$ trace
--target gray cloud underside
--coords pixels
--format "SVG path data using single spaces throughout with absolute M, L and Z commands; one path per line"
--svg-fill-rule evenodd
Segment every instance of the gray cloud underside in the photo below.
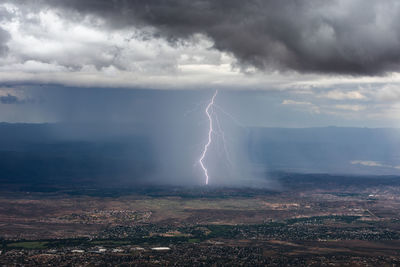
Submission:
M 7 42 L 10 38 L 10 34 L 5 30 L 0 27 L 0 57 L 6 55 L 9 50 L 8 46 L 6 44 Z
M 63 14 L 102 17 L 109 27 L 115 28 L 151 26 L 158 30 L 159 35 L 173 41 L 187 38 L 197 33 L 205 34 L 213 40 L 216 49 L 232 53 L 239 61 L 242 68 L 253 67 L 272 70 L 293 70 L 301 72 L 309 72 L 360 75 L 375 75 L 400 70 L 400 4 L 394 0 L 375 1 L 369 0 L 324 1 L 314 0 L 307 1 L 241 0 L 168 0 L 127 1 L 123 0 L 71 0 L 67 1 L 43 0 L 53 8 L 58 8 Z
M 11 36 L 9 32 L 4 29 L 0 26 L 0 53 L 0 57 L 4 56 L 8 53 L 9 49 L 7 45 L 7 42 L 10 40 Z M 0 7 L 0 25 L 2 21 L 6 21 L 11 19 L 12 18 L 12 14 L 11 14 L 6 10 L 4 8 Z

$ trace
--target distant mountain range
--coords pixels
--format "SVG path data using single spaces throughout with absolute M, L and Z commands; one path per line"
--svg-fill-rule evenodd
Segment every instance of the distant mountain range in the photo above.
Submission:
M 301 172 L 347 174 L 400 174 L 400 129 L 380 128 L 376 129 L 366 128 L 352 128 L 326 127 L 324 128 L 302 128 L 298 129 L 278 128 L 252 128 L 250 132 L 249 141 L 249 149 L 252 161 L 264 164 L 273 170 L 288 170 L 297 172 Z
M 158 167 L 157 147 L 158 143 L 153 141 L 163 132 L 155 132 L 148 134 L 139 131 L 133 127 L 115 131 L 94 125 L 84 125 L 85 131 L 81 131 L 82 125 L 44 124 L 16 124 L 0 123 L 0 182 L 4 185 L 47 185 L 51 184 L 67 186 L 85 184 L 103 184 L 116 185 L 122 183 L 144 183 L 153 176 Z M 245 141 L 251 163 L 263 167 L 267 172 L 281 171 L 303 173 L 314 173 L 380 175 L 400 175 L 400 129 L 343 128 L 328 127 L 298 129 L 278 128 L 249 128 L 246 132 Z M 151 179 L 153 183 L 158 181 Z

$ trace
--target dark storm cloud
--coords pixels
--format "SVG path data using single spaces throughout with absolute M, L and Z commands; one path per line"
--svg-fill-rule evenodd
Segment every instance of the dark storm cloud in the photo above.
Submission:
M 0 27 L 0 57 L 1 57 L 7 54 L 9 50 L 8 46 L 6 44 L 9 40 L 11 36 L 10 35 L 7 31 Z
M 109 26 L 115 28 L 151 26 L 157 29 L 159 35 L 173 41 L 192 36 L 197 33 L 205 34 L 213 40 L 216 49 L 232 53 L 239 61 L 243 69 L 253 66 L 262 69 L 295 70 L 301 72 L 311 72 L 362 75 L 371 75 L 400 70 L 400 30 L 398 21 L 400 8 L 398 2 L 393 0 L 375 1 L 348 0 L 344 1 L 324 1 L 316 0 L 304 1 L 290 0 L 286 1 L 264 0 L 190 0 L 149 0 L 145 1 L 133 0 L 86 0 L 54 1 L 46 1 L 48 5 L 58 8 L 70 16 L 76 12 L 83 16 L 90 15 L 97 16 L 105 19 Z

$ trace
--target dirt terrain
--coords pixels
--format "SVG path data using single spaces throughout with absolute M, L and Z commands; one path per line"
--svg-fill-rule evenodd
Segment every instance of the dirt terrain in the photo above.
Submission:
M 74 194 L 63 192 L 3 192 L 0 196 L 0 236 L 2 243 L 0 263 L 17 262 L 27 263 L 54 264 L 61 261 L 70 262 L 90 259 L 101 262 L 108 257 L 118 262 L 166 265 L 181 261 L 184 266 L 188 257 L 193 260 L 193 265 L 213 259 L 224 264 L 235 262 L 248 263 L 252 258 L 254 265 L 317 265 L 330 263 L 334 265 L 346 264 L 362 266 L 380 264 L 395 265 L 400 263 L 400 185 L 377 184 L 372 182 L 359 186 L 339 182 L 330 187 L 298 181 L 298 186 L 279 191 L 259 189 L 205 188 L 164 188 L 151 191 L 134 191 L 102 196 L 103 192 Z M 156 246 L 167 247 L 169 252 L 157 254 L 151 249 Z M 231 253 L 238 253 L 233 259 Z

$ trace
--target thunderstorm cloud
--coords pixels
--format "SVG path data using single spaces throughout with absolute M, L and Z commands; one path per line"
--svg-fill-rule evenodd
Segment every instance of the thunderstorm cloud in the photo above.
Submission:
M 63 105 L 52 105 L 53 98 L 74 104 L 65 94 L 76 95 L 82 94 L 82 88 L 174 89 L 203 89 L 209 93 L 216 89 L 246 91 L 251 97 L 246 107 L 235 115 L 243 116 L 248 125 L 311 126 L 322 125 L 397 126 L 400 94 L 400 4 L 393 0 L 374 1 L 370 0 L 297 1 L 251 0 L 244 1 L 234 0 L 148 0 L 144 1 L 132 0 L 0 0 L 0 89 L 1 103 L 23 103 L 27 105 L 0 105 L 2 121 L 19 121 L 29 117 L 29 121 L 63 120 L 65 113 L 72 117 L 71 111 L 64 111 Z M 103 107 L 92 114 L 104 116 Z M 54 86 L 66 88 L 60 91 L 49 89 Z M 262 91 L 263 98 L 249 91 Z M 31 112 L 34 107 L 41 112 Z
M 7 42 L 10 38 L 10 34 L 6 31 L 0 27 L 0 57 L 5 56 L 3 55 L 7 54 L 8 50 Z
M 398 70 L 400 62 L 400 37 L 399 24 L 400 4 L 395 0 L 374 1 L 370 0 L 300 1 L 248 0 L 250 1 L 234 0 L 213 1 L 209 0 L 173 0 L 169 1 L 157 0 L 142 1 L 106 0 L 86 0 L 56 1 L 43 1 L 41 5 L 56 8 L 66 16 L 77 16 L 104 19 L 110 28 L 124 28 L 132 26 L 141 28 L 153 26 L 156 30 L 155 37 L 159 36 L 173 42 L 189 38 L 195 34 L 203 34 L 213 40 L 215 49 L 233 54 L 238 59 L 241 68 L 255 67 L 261 69 L 294 70 L 300 72 L 330 73 L 358 75 L 375 75 Z

